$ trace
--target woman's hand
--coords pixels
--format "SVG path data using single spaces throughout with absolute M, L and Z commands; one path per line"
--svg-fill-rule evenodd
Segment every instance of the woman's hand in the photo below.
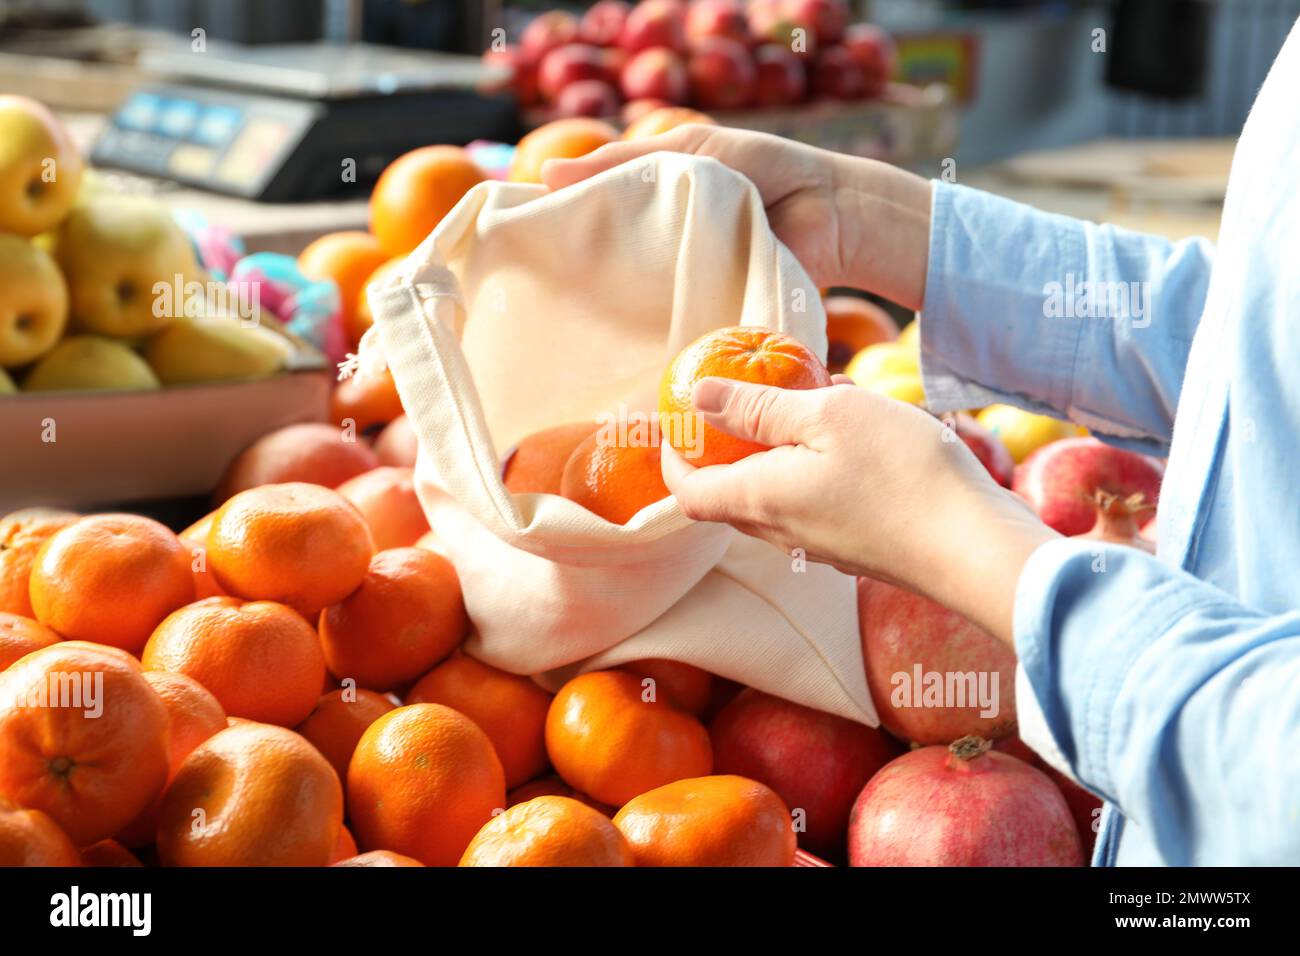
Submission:
M 883 163 L 841 155 L 765 134 L 692 123 L 648 139 L 613 143 L 579 159 L 547 161 L 542 171 L 544 183 L 553 191 L 635 158 L 661 150 L 713 157 L 750 179 L 760 191 L 773 231 L 789 248 L 819 286 L 848 285 L 866 289 L 914 310 L 922 305 L 928 252 L 931 188 L 926 180 Z
M 880 578 L 921 593 L 956 610 L 1010 643 L 1015 589 L 1024 562 L 1039 544 L 1056 537 L 1020 498 L 996 484 L 949 426 L 917 408 L 844 383 L 813 390 L 787 390 L 710 377 L 696 384 L 694 404 L 706 422 L 729 433 L 775 447 L 732 464 L 695 469 L 665 443 L 662 449 L 664 479 L 685 513 L 694 519 L 729 523 L 790 553 L 798 548 L 809 558 L 851 573 Z

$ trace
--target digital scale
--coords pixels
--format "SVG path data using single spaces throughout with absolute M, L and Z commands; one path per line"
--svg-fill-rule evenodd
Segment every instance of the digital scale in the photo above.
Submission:
M 175 50 L 151 50 L 142 57 L 141 69 L 169 79 L 134 93 L 120 106 L 93 146 L 91 162 L 212 191 L 270 203 L 315 199 L 371 182 L 396 156 L 420 146 L 438 143 L 462 145 L 478 138 L 513 142 L 519 133 L 516 104 L 511 96 L 481 94 L 478 87 L 503 80 L 498 68 L 485 65 L 476 57 L 354 44 L 302 44 L 243 47 L 210 43 L 204 52 L 192 51 L 188 44 Z

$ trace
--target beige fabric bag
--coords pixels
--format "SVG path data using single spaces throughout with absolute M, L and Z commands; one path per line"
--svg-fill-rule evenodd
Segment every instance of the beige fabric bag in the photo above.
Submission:
M 569 500 L 550 495 L 510 495 L 499 479 L 500 457 L 522 437 L 549 426 L 597 417 L 623 406 L 652 413 L 663 368 L 681 348 L 712 328 L 738 324 L 780 328 L 825 356 L 824 317 L 816 287 L 770 230 L 760 198 L 749 181 L 713 160 L 660 152 L 552 195 L 539 186 L 490 182 L 474 187 L 405 263 L 392 285 L 369 294 L 376 325 L 362 345 L 362 373 L 377 344 L 391 370 L 421 446 L 416 483 L 431 525 L 459 573 L 475 632 L 467 649 L 479 659 L 554 687 L 574 673 L 650 657 L 682 660 L 789 699 L 875 726 L 877 720 L 865 683 L 858 633 L 854 579 L 827 567 L 808 563 L 722 525 L 691 522 L 670 498 L 645 509 L 624 526 L 611 525 Z

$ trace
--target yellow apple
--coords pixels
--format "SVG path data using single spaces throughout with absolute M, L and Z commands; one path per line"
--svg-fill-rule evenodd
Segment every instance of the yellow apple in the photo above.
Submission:
M 12 379 L 4 369 L 0 368 L 0 396 L 16 394 L 17 389 Z
M 65 330 L 68 313 L 68 295 L 63 277 L 51 256 L 20 235 L 0 234 L 0 367 L 12 368 L 30 363 L 53 347 Z
M 880 376 L 867 383 L 865 387 L 869 390 L 911 404 L 924 408 L 926 398 L 921 378 L 917 375 L 896 374 Z
M 897 339 L 897 343 L 906 347 L 914 353 L 918 353 L 920 346 L 920 319 L 917 317 L 905 327 L 901 331 Z
M 119 341 L 96 336 L 69 336 L 58 344 L 39 361 L 27 376 L 22 385 L 23 391 L 106 390 L 140 390 L 157 389 L 160 383 L 146 362 L 135 352 Z
M 180 319 L 150 339 L 144 350 L 144 357 L 164 385 L 260 378 L 281 371 L 292 354 L 293 348 L 287 339 L 265 328 L 241 325 L 238 320 L 230 318 Z
M 905 345 L 895 342 L 886 342 L 869 346 L 855 354 L 843 371 L 859 386 L 867 387 L 876 379 L 894 376 L 920 376 L 917 355 Z
M 71 324 L 75 330 L 117 338 L 127 338 L 152 334 L 173 321 L 180 304 L 170 305 L 174 287 L 202 276 L 188 238 L 163 203 L 146 197 L 112 194 L 95 196 L 78 203 L 61 226 L 57 241 L 57 257 L 69 284 Z
M 1079 434 L 1078 428 L 1071 423 L 1048 416 L 1035 414 L 1013 406 L 994 404 L 986 407 L 977 416 L 977 422 L 999 438 L 1011 453 L 1014 460 L 1019 463 L 1036 449 L 1051 442 Z
M 44 105 L 30 98 L 14 95 L 0 95 L 0 231 L 31 237 L 56 225 L 65 217 L 76 198 L 83 170 L 82 157 L 64 127 Z

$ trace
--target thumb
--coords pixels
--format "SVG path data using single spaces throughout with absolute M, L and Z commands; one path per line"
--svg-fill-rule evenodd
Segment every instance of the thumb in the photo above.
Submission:
M 705 423 L 734 436 L 770 446 L 800 444 L 809 428 L 815 415 L 813 390 L 795 390 L 711 377 L 702 379 L 694 385 L 693 403 Z

